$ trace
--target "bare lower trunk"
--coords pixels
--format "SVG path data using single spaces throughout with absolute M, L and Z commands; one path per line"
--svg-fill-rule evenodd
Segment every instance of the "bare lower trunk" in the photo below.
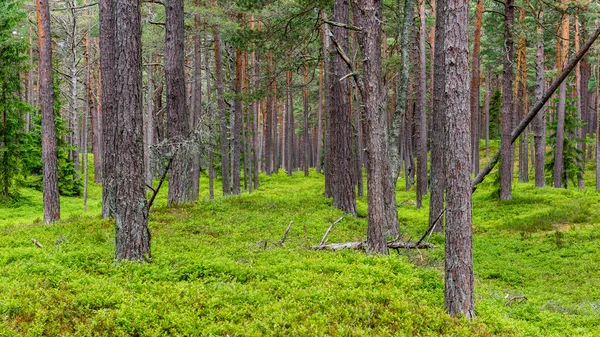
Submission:
M 168 139 L 172 146 L 178 149 L 174 153 L 174 157 L 169 172 L 169 178 L 168 201 L 169 205 L 187 203 L 193 201 L 192 190 L 191 167 L 192 161 L 190 155 L 192 151 L 186 143 L 189 139 L 190 133 L 189 117 L 186 102 L 186 90 L 184 64 L 184 19 L 183 0 L 170 0 L 166 6 L 166 28 L 165 51 L 165 74 L 167 106 L 167 121 Z
M 546 127 L 544 119 L 544 112 L 542 109 L 536 116 L 533 122 L 534 131 L 535 153 L 535 186 L 540 188 L 545 187 L 545 159 L 546 137 Z M 538 15 L 539 24 L 537 28 L 537 33 L 538 39 L 536 57 L 536 78 L 535 95 L 536 101 L 542 100 L 541 99 L 545 90 L 544 67 L 545 58 L 544 54 L 543 33 L 543 27 L 541 24 L 543 21 L 543 13 L 541 10 Z
M 366 147 L 368 175 L 368 221 L 367 240 L 368 250 L 373 253 L 387 254 L 386 232 L 398 227 L 397 211 L 392 189 L 396 191 L 391 179 L 386 148 L 387 137 L 385 115 L 385 103 L 382 79 L 382 57 L 381 53 L 382 29 L 382 4 L 380 0 L 358 0 L 351 3 L 353 7 L 354 24 L 362 28 L 357 34 L 358 42 L 362 53 L 364 81 L 362 85 L 361 94 L 365 110 L 367 138 Z
M 502 87 L 502 123 L 501 138 L 500 197 L 501 200 L 508 200 L 512 198 L 512 180 L 513 154 L 510 137 L 512 129 L 513 109 L 513 88 L 514 74 L 513 69 L 514 57 L 513 32 L 512 32 L 514 20 L 514 0 L 507 0 L 505 6 L 504 48 Z
M 426 31 L 425 0 L 420 0 L 418 5 L 420 22 L 419 35 L 419 69 L 417 99 L 416 119 L 417 137 L 417 166 L 416 170 L 417 178 L 417 208 L 422 208 L 422 197 L 427 193 L 428 183 L 427 160 L 427 141 L 426 98 L 427 94 L 426 81 L 426 52 L 425 48 L 426 40 Z
M 444 93 L 445 80 L 444 59 L 444 28 L 446 17 L 446 0 L 437 0 L 437 13 L 435 35 L 435 55 L 433 68 L 435 73 L 433 87 L 433 100 L 432 121 L 431 144 L 431 174 L 429 220 L 429 226 L 432 226 L 436 220 L 441 215 L 444 208 L 445 172 L 444 168 L 445 144 L 443 137 L 445 120 L 444 111 L 445 104 Z M 441 219 L 433 229 L 435 232 L 443 232 L 443 214 Z
M 348 78 L 342 79 L 348 72 L 348 67 L 339 53 L 335 53 L 333 59 L 333 72 L 331 76 L 330 104 L 328 112 L 330 116 L 330 136 L 329 161 L 332 183 L 333 206 L 349 214 L 356 215 L 356 203 L 353 182 L 352 149 L 351 145 L 352 135 L 350 96 L 349 88 L 350 82 Z M 348 0 L 336 0 L 333 13 L 333 21 L 348 24 Z M 348 34 L 346 28 L 332 26 L 331 29 L 337 43 L 342 50 L 348 50 Z
M 489 117 L 490 107 L 491 89 L 492 91 L 491 84 L 491 71 L 488 69 L 486 77 L 486 90 L 484 106 L 484 112 L 485 116 L 484 118 L 485 140 L 485 152 L 486 158 L 489 157 Z
M 555 152 L 553 175 L 553 185 L 555 188 L 564 187 L 566 182 L 563 177 L 564 173 L 564 140 L 565 136 L 564 132 L 564 128 L 566 104 L 566 81 L 563 81 L 559 88 L 559 93 L 557 111 L 557 122 Z M 569 45 L 569 23 L 570 19 L 568 14 L 563 14 L 561 30 L 560 64 L 561 69 L 566 61 Z
M 240 166 L 241 144 L 243 118 L 242 103 L 242 82 L 243 60 L 241 49 L 237 48 L 236 51 L 235 86 L 235 93 L 233 114 L 232 118 L 231 139 L 232 169 L 232 192 L 235 196 L 240 194 Z
M 193 83 L 192 110 L 190 113 L 190 128 L 193 134 L 196 134 L 201 125 L 202 111 L 202 53 L 201 24 L 199 14 L 195 14 L 194 17 L 195 30 L 193 39 L 194 49 L 194 66 Z M 193 200 L 197 200 L 198 198 L 200 187 L 200 153 L 194 151 L 192 159 L 191 178 L 191 196 Z M 200 2 L 196 0 L 195 5 L 199 6 Z
M 216 84 L 217 90 L 217 102 L 220 124 L 220 143 L 221 161 L 222 187 L 223 195 L 227 195 L 231 193 L 229 169 L 229 146 L 228 135 L 227 118 L 225 109 L 223 76 L 222 75 L 221 45 L 218 25 L 213 28 L 215 67 Z
M 36 0 L 36 11 L 38 31 L 39 65 L 39 92 L 41 109 L 42 139 L 43 194 L 44 212 L 44 223 L 49 224 L 60 220 L 60 205 L 58 185 L 58 175 L 54 103 L 53 77 L 52 62 L 52 45 L 50 27 L 50 14 L 48 0 Z
M 463 315 L 468 319 L 474 318 L 474 281 L 472 257 L 472 229 L 471 168 L 470 161 L 471 157 L 470 136 L 470 114 L 468 104 L 469 91 L 468 78 L 468 36 L 469 28 L 468 24 L 469 2 L 465 0 L 447 0 L 448 21 L 445 30 L 445 97 L 447 98 L 446 111 L 445 135 L 448 146 L 448 154 L 445 158 L 447 187 L 447 217 L 445 273 L 445 292 L 444 301 L 446 309 L 451 316 Z
M 100 16 L 100 31 L 99 35 L 100 59 L 101 87 L 101 108 L 103 164 L 102 217 L 106 218 L 115 216 L 116 200 L 116 153 L 117 116 L 115 110 L 115 95 L 116 89 L 115 72 L 114 19 L 114 0 L 99 0 Z
M 480 51 L 481 31 L 483 7 L 483 0 L 477 0 L 474 33 L 473 43 L 472 68 L 470 99 L 471 125 L 471 142 L 472 146 L 471 150 L 472 155 L 473 173 L 477 174 L 479 170 L 479 126 L 478 122 L 479 110 L 479 104 L 480 96 L 479 92 L 480 80 Z
M 148 226 L 148 214 L 144 176 L 143 144 L 141 54 L 141 16 L 139 3 L 125 0 L 115 0 L 114 4 L 115 22 L 115 50 L 117 51 L 114 66 L 116 70 L 115 84 L 117 82 L 115 93 L 117 98 L 115 108 L 118 119 L 117 165 L 116 172 L 117 198 L 115 215 L 116 219 L 116 246 L 115 256 L 117 261 L 124 260 L 132 260 L 139 261 L 150 257 L 150 232 Z

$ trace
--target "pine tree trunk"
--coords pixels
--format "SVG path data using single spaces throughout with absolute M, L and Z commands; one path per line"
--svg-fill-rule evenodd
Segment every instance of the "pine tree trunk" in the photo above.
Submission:
M 71 7 L 70 11 L 71 25 L 70 30 L 68 34 L 70 39 L 70 55 L 71 59 L 70 70 L 71 87 L 70 100 L 70 116 L 71 150 L 70 157 L 73 162 L 73 167 L 75 171 L 74 178 L 78 180 L 80 167 L 79 158 L 80 139 L 79 134 L 80 130 L 79 125 L 78 96 L 78 71 L 77 67 L 79 60 L 77 53 L 77 45 L 79 41 L 77 29 L 77 14 L 73 8 L 76 7 L 76 2 L 72 0 L 69 6 Z
M 193 134 L 195 135 L 201 125 L 202 111 L 202 47 L 200 14 L 195 14 L 194 17 L 195 30 L 193 38 L 194 50 L 194 61 L 193 98 L 193 109 L 190 113 L 191 120 L 190 127 Z M 191 182 L 192 192 L 191 190 L 193 200 L 197 200 L 199 195 L 200 175 L 200 152 L 194 151 L 192 159 Z M 200 1 L 196 0 L 195 5 L 200 7 Z
M 207 34 L 207 24 L 205 20 L 203 30 L 204 60 L 206 72 L 206 79 L 207 89 L 206 87 L 207 97 L 206 102 L 208 121 L 208 129 L 210 140 L 215 139 L 214 135 L 216 131 L 215 127 L 215 120 L 213 111 L 211 83 L 209 53 L 209 48 Z M 214 165 L 214 154 L 215 148 L 211 140 L 209 143 L 209 156 L 207 166 L 208 166 L 209 186 L 209 199 L 214 201 L 214 180 L 215 176 Z
M 115 70 L 115 26 L 113 9 L 115 0 L 99 0 L 100 16 L 99 45 L 101 83 L 101 107 L 102 139 L 103 178 L 102 205 L 102 218 L 115 217 L 116 201 L 116 168 L 117 162 L 116 155 L 117 139 L 117 116 L 115 110 L 115 97 L 116 93 Z
M 427 102 L 426 71 L 426 31 L 425 0 L 420 0 L 418 5 L 420 22 L 419 35 L 419 69 L 417 97 L 416 121 L 417 135 L 417 165 L 416 169 L 417 179 L 417 208 L 422 208 L 422 197 L 427 194 L 428 183 L 427 156 L 427 129 L 426 106 Z
M 183 0 L 169 0 L 165 7 L 166 11 L 165 63 L 165 71 L 167 114 L 167 128 L 169 144 L 175 147 L 173 160 L 169 172 L 168 204 L 173 205 L 187 203 L 193 201 L 191 170 L 192 158 L 186 144 L 190 136 L 189 116 L 187 111 L 184 60 L 184 7 Z
M 582 86 L 581 61 L 576 65 L 575 72 L 576 93 L 577 107 L 577 117 L 578 121 L 583 122 L 583 107 L 585 100 L 583 94 Z M 579 52 L 580 46 L 580 29 L 578 17 L 576 14 L 574 20 L 575 30 L 574 39 L 575 49 L 575 53 Z M 582 172 L 584 171 L 584 162 L 585 150 L 583 147 L 583 142 L 577 141 L 576 145 L 578 150 L 582 151 L 581 159 L 578 164 Z M 576 137 L 580 139 L 584 139 L 584 125 L 576 129 Z M 583 174 L 578 175 L 578 188 L 583 190 L 584 186 Z
M 228 136 L 227 117 L 225 107 L 224 94 L 224 88 L 222 70 L 222 66 L 221 45 L 218 26 L 214 26 L 213 31 L 214 47 L 215 69 L 218 109 L 220 123 L 220 143 L 221 161 L 222 187 L 223 195 L 229 195 L 231 192 L 229 169 L 230 165 L 229 160 L 229 145 Z
M 368 177 L 368 218 L 367 241 L 368 250 L 372 253 L 381 254 L 387 254 L 386 233 L 398 227 L 397 211 L 393 192 L 395 189 L 390 174 L 388 155 L 386 150 L 387 142 L 384 90 L 382 78 L 382 57 L 381 53 L 382 31 L 382 22 L 380 17 L 382 12 L 382 0 L 357 0 L 352 2 L 354 22 L 361 30 L 356 36 L 362 53 L 363 65 L 363 82 L 360 90 L 365 111 L 367 136 L 366 146 Z
M 472 193 L 471 178 L 470 115 L 468 103 L 469 93 L 468 76 L 469 72 L 468 55 L 469 51 L 468 36 L 469 28 L 468 24 L 469 4 L 468 0 L 448 0 L 447 5 L 448 22 L 445 26 L 445 41 L 444 46 L 445 60 L 445 97 L 447 98 L 445 132 L 446 143 L 451 145 L 445 158 L 446 167 L 447 195 L 447 217 L 445 273 L 445 308 L 451 316 L 463 315 L 468 319 L 474 318 L 474 282 L 472 258 Z
M 484 112 L 485 116 L 484 118 L 485 140 L 485 152 L 486 158 L 489 157 L 489 114 L 490 110 L 491 90 L 492 90 L 491 85 L 491 72 L 488 67 L 486 78 L 486 92 L 484 102 Z
M 446 151 L 445 141 L 443 137 L 445 119 L 444 112 L 446 100 L 444 98 L 445 75 L 444 64 L 444 26 L 447 18 L 446 11 L 446 0 L 437 0 L 437 12 L 435 32 L 435 54 L 433 67 L 434 71 L 433 94 L 432 126 L 431 139 L 431 175 L 429 219 L 429 226 L 433 225 L 436 219 L 440 218 L 439 222 L 434 226 L 433 231 L 442 232 L 444 227 L 444 219 L 441 215 L 444 209 L 445 169 L 444 158 Z
M 565 137 L 564 130 L 566 103 L 566 81 L 563 81 L 559 88 L 559 97 L 557 109 L 557 119 L 556 142 L 553 175 L 553 186 L 556 188 L 565 187 L 564 174 L 564 139 Z M 567 56 L 569 45 L 569 26 L 570 16 L 567 14 L 563 14 L 561 28 L 560 69 L 562 71 L 563 63 L 567 61 Z
M 513 32 L 512 32 L 514 21 L 514 0 L 507 0 L 505 4 L 504 50 L 503 65 L 502 92 L 502 112 L 501 149 L 500 176 L 500 200 L 510 200 L 512 197 L 512 182 L 513 152 L 511 144 L 511 139 L 513 112 L 513 91 L 514 73 L 513 69 L 514 57 Z
M 60 220 L 60 205 L 58 185 L 58 174 L 54 104 L 53 76 L 52 63 L 52 45 L 50 27 L 50 14 L 48 0 L 36 0 L 36 12 L 38 31 L 39 65 L 39 91 L 41 109 L 42 139 L 43 192 L 44 214 L 44 223 L 49 224 Z
M 294 168 L 294 124 L 292 90 L 292 73 L 289 69 L 286 73 L 286 93 L 285 116 L 284 126 L 285 128 L 284 136 L 285 144 L 283 148 L 285 161 L 284 165 L 287 175 L 290 176 L 292 175 Z
M 236 51 L 235 84 L 235 93 L 233 113 L 232 117 L 231 138 L 232 170 L 232 192 L 235 196 L 240 194 L 240 167 L 241 145 L 240 139 L 242 136 L 242 119 L 243 117 L 241 95 L 242 97 L 242 82 L 243 60 L 241 49 L 237 48 Z
M 139 3 L 126 0 L 114 0 L 115 30 L 114 34 L 116 56 L 114 66 L 116 70 L 115 83 L 117 83 L 115 94 L 119 99 L 115 101 L 115 110 L 118 121 L 117 163 L 116 172 L 117 198 L 115 215 L 116 219 L 116 235 L 115 256 L 117 261 L 124 260 L 140 261 L 150 257 L 150 232 L 148 226 L 148 214 L 144 176 L 142 105 L 142 78 L 141 69 L 142 65 L 141 50 L 141 16 Z
M 534 130 L 535 160 L 535 181 L 536 187 L 541 188 L 545 187 L 545 162 L 546 140 L 546 127 L 544 117 L 545 107 L 535 117 L 533 123 Z M 536 75 L 535 98 L 537 102 L 541 100 L 546 88 L 544 76 L 544 65 L 545 61 L 543 35 L 543 11 L 540 11 L 538 15 L 537 37 L 536 68 Z
M 479 94 L 480 80 L 480 51 L 481 31 L 483 7 L 483 0 L 477 0 L 476 8 L 474 32 L 472 61 L 471 66 L 472 69 L 470 97 L 471 127 L 471 132 L 472 138 L 471 140 L 472 148 L 471 148 L 473 168 L 472 172 L 476 175 L 479 171 L 479 127 L 478 123 L 480 92 Z
M 320 63 L 319 74 L 319 91 L 318 104 L 317 121 L 316 142 L 316 146 L 317 150 L 316 155 L 316 173 L 322 173 L 321 158 L 323 155 L 322 145 L 323 133 L 323 122 L 324 100 L 326 99 L 324 93 L 324 60 Z M 324 24 L 321 30 L 323 33 L 325 25 Z
M 307 176 L 309 175 L 309 171 L 310 147 L 308 124 L 309 110 L 309 94 L 308 87 L 309 83 L 308 70 L 308 64 L 304 64 L 304 79 L 303 102 L 304 113 L 303 124 L 303 157 L 304 155 L 303 165 L 304 175 Z

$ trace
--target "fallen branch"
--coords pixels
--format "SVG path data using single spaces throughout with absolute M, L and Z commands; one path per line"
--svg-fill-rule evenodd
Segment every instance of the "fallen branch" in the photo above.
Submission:
M 282 238 L 279 242 L 279 245 L 282 246 L 283 246 L 288 234 L 293 223 L 293 221 L 290 221 L 290 222 L 286 229 Z
M 314 246 L 311 247 L 311 249 L 316 250 L 336 250 L 345 249 L 366 250 L 366 241 L 362 241 L 360 242 L 350 242 L 333 244 Z M 403 241 L 396 241 L 392 242 L 388 242 L 387 247 L 391 249 L 424 249 L 437 248 L 436 246 L 430 243 L 405 242 Z
M 518 303 L 517 304 L 527 300 L 529 299 L 525 296 L 517 296 L 510 298 L 505 304 L 505 306 L 509 306 L 514 303 Z
M 319 246 L 323 246 L 326 243 L 327 239 L 328 236 L 333 227 L 343 219 L 343 217 L 340 217 L 339 219 L 332 223 L 324 235 L 322 239 L 319 244 Z
M 39 248 L 43 248 L 43 245 L 39 243 L 36 239 L 32 238 L 31 240 L 35 246 L 37 246 Z

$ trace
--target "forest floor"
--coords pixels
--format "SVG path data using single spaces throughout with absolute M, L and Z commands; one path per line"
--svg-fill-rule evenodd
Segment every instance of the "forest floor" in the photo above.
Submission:
M 193 205 L 166 209 L 166 188 L 162 190 L 157 205 L 151 210 L 152 254 L 151 263 L 114 263 L 114 222 L 100 219 L 101 187 L 92 183 L 86 214 L 82 210 L 82 198 L 61 198 L 62 221 L 54 225 L 41 225 L 42 209 L 40 192 L 23 188 L 21 200 L 13 206 L 0 206 L 0 336 L 169 336 L 388 336 L 600 336 L 600 195 L 593 190 L 593 167 L 587 167 L 586 189 L 536 189 L 532 183 L 514 183 L 513 201 L 500 202 L 491 197 L 494 187 L 490 176 L 474 194 L 473 225 L 476 319 L 472 321 L 447 317 L 443 307 L 443 235 L 435 234 L 430 238 L 436 249 L 393 252 L 388 256 L 367 256 L 363 251 L 312 251 L 306 246 L 316 245 L 332 222 L 344 216 L 329 236 L 329 243 L 364 240 L 366 236 L 366 198 L 358 199 L 358 218 L 348 217 L 331 207 L 331 200 L 323 197 L 323 176 L 313 172 L 306 178 L 301 171 L 288 178 L 283 172 L 269 177 L 262 175 L 260 190 L 238 196 L 207 200 L 206 177 L 202 177 L 201 199 Z M 416 209 L 414 188 L 406 193 L 403 180 L 398 183 L 399 213 L 402 231 L 417 239 L 427 228 L 428 196 L 423 209 Z M 290 221 L 294 221 L 284 246 L 276 245 Z M 44 246 L 40 249 L 31 242 L 32 237 Z

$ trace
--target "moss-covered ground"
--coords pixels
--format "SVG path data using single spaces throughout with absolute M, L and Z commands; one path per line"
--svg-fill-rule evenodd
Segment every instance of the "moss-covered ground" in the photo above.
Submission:
M 269 177 L 261 175 L 261 188 L 251 194 L 207 199 L 207 178 L 202 176 L 200 201 L 190 206 L 166 208 L 164 188 L 149 218 L 152 235 L 152 262 L 114 264 L 114 222 L 100 219 L 101 187 L 91 184 L 87 213 L 82 212 L 82 198 L 62 198 L 62 221 L 53 225 L 42 225 L 41 192 L 22 188 L 19 203 L 0 207 L 0 336 L 450 336 L 600 336 L 600 195 L 594 189 L 593 167 L 587 167 L 586 189 L 536 189 L 532 183 L 514 183 L 513 201 L 500 202 L 491 197 L 494 188 L 489 177 L 475 193 L 473 216 L 476 319 L 470 322 L 445 315 L 443 307 L 443 235 L 436 234 L 430 239 L 439 249 L 393 253 L 388 256 L 368 256 L 358 251 L 311 251 L 306 245 L 317 244 L 330 224 L 344 214 L 332 208 L 330 200 L 323 197 L 323 176 L 312 172 L 308 178 L 299 171 L 289 178 L 283 172 Z M 403 232 L 416 239 L 427 228 L 428 198 L 423 209 L 415 209 L 415 190 L 404 192 L 404 181 L 398 183 L 399 215 Z M 329 242 L 359 241 L 366 237 L 366 199 L 358 200 L 358 218 L 345 217 L 330 234 Z M 276 246 L 289 222 L 294 221 L 284 247 Z M 38 240 L 45 248 L 34 247 L 31 238 Z M 507 302 L 520 295 L 527 300 Z

